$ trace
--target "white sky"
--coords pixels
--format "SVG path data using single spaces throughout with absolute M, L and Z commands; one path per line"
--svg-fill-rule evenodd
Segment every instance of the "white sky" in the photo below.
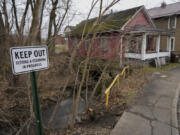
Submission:
M 178 2 L 180 2 L 180 0 L 120 0 L 120 2 L 114 6 L 112 7 L 113 11 L 118 11 L 135 7 L 142 5 L 146 5 L 144 6 L 148 9 L 149 8 L 161 6 L 159 5 L 164 1 L 168 4 Z M 83 20 L 85 20 L 87 16 L 89 9 L 90 9 L 92 0 L 72 0 L 73 2 L 73 11 L 76 12 L 76 15 L 74 19 L 72 20 L 74 21 L 70 21 L 69 24 L 70 25 L 74 26 L 75 25 Z M 95 8 L 94 12 L 93 12 L 91 17 L 94 17 L 98 15 L 97 13 L 98 13 L 96 9 Z M 102 2 L 106 5 L 109 2 L 113 0 L 105 0 Z
M 68 12 L 68 18 L 65 22 L 65 26 L 60 30 L 60 33 L 63 33 L 65 27 L 68 25 L 74 26 L 82 21 L 86 19 L 91 6 L 91 2 L 94 0 L 72 0 L 72 4 L 70 12 Z M 158 7 L 164 1 L 168 4 L 178 2 L 180 2 L 180 0 L 120 0 L 120 2 L 113 6 L 107 13 L 111 11 L 112 8 L 113 12 L 114 12 L 131 8 L 136 7 L 141 5 L 145 5 L 146 8 Z M 46 15 L 44 11 L 44 17 L 42 27 L 42 35 L 44 38 L 47 37 L 47 34 L 49 14 Z M 24 4 L 25 2 L 26 4 L 26 0 L 16 0 L 16 3 L 18 6 L 17 10 L 20 11 L 18 13 L 19 21 L 22 13 L 21 10 L 23 11 L 25 7 Z M 27 18 L 25 34 L 29 32 L 30 24 L 31 21 L 28 21 L 28 19 L 30 20 L 32 19 L 32 15 L 30 13 Z M 95 17 L 98 15 L 98 10 L 99 2 L 96 7 L 94 9 L 90 18 Z M 106 7 L 107 4 L 113 0 L 103 0 L 103 7 Z M 75 14 L 75 15 L 72 21 L 72 15 Z M 8 13 L 11 14 L 11 13 L 12 12 Z M 7 6 L 10 7 L 12 6 Z M 29 10 L 30 12 L 30 7 Z

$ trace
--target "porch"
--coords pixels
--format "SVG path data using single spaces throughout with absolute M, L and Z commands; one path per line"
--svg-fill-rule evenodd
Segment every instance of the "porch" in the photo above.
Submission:
M 145 61 L 146 60 L 155 59 L 159 60 L 159 58 L 161 58 L 170 57 L 171 53 L 171 43 L 170 36 L 174 34 L 173 32 L 167 30 L 163 30 L 155 28 L 142 26 L 136 26 L 134 27 L 128 31 L 127 30 L 126 36 L 129 36 L 129 40 L 127 37 L 126 42 L 126 47 L 124 57 L 126 58 L 137 59 Z M 161 38 L 162 36 L 164 41 L 166 39 L 168 43 L 167 46 L 168 47 L 163 47 L 163 45 L 161 45 Z

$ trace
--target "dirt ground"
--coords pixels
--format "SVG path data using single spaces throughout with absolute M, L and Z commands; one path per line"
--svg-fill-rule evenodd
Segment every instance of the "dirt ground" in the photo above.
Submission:
M 104 93 L 105 89 L 103 89 L 102 93 L 96 97 L 96 103 L 90 107 L 91 109 L 86 113 L 82 114 L 82 120 L 75 125 L 74 129 L 69 129 L 59 130 L 53 131 L 45 130 L 45 133 L 49 135 L 109 135 L 111 131 L 115 125 L 117 121 L 121 116 L 124 110 L 134 103 L 138 98 L 138 97 L 143 95 L 142 87 L 144 83 L 148 82 L 148 78 L 150 77 L 153 72 L 158 70 L 154 68 L 141 68 L 139 69 L 134 69 L 130 75 L 125 79 L 121 79 L 119 89 L 116 85 L 112 88 L 109 100 L 109 107 L 107 110 L 105 107 L 105 95 Z M 21 130 L 25 126 L 31 123 L 33 114 L 32 109 L 31 92 L 30 88 L 26 87 L 26 82 L 29 81 L 25 79 L 25 76 L 24 76 L 18 80 L 25 85 L 14 87 L 9 87 L 6 80 L 1 80 L 0 83 L 0 134 L 3 135 L 10 134 L 14 134 Z M 68 72 L 67 67 L 68 63 L 67 62 L 69 58 L 68 55 L 64 55 L 52 58 L 51 62 L 50 69 L 51 70 L 43 71 L 38 75 L 38 82 L 40 94 L 41 109 L 44 108 L 48 108 L 51 104 L 55 104 L 58 98 L 61 94 Z M 74 85 L 74 81 L 76 76 L 71 74 L 71 80 L 69 84 L 69 89 L 66 93 L 64 97 L 71 96 L 70 88 Z
M 68 129 L 64 130 L 61 130 L 52 132 L 52 134 L 63 135 L 109 135 L 111 131 L 114 127 L 124 111 L 126 109 L 131 105 L 137 101 L 138 97 L 143 95 L 143 91 L 141 89 L 142 85 L 147 82 L 148 82 L 148 77 L 151 76 L 151 73 L 145 73 L 141 70 L 137 69 L 139 70 L 134 70 L 132 74 L 124 80 L 123 78 L 120 82 L 120 87 L 115 86 L 111 91 L 111 93 L 109 99 L 109 106 L 107 110 L 105 107 L 105 96 L 104 92 L 101 96 L 97 97 L 97 101 L 95 105 L 91 106 L 91 107 L 93 111 L 88 111 L 88 113 L 83 115 L 82 116 L 82 121 L 76 124 L 73 130 Z
M 34 116 L 32 108 L 32 101 L 30 83 L 30 79 L 27 73 L 23 75 L 20 75 L 16 77 L 16 86 L 13 87 L 9 85 L 7 80 L 3 79 L 0 80 L 0 135 L 14 134 L 21 130 L 26 126 L 30 125 L 33 121 Z M 38 83 L 41 106 L 41 109 L 46 108 L 48 108 L 50 105 L 55 103 L 60 95 L 61 95 L 63 86 L 65 81 L 66 75 L 67 69 L 66 71 L 67 65 L 69 63 L 64 63 L 66 60 L 67 62 L 69 57 L 67 54 L 59 56 L 54 56 L 51 61 L 50 68 L 49 70 L 48 70 L 37 72 Z M 64 94 L 66 95 L 64 96 L 68 96 L 68 92 Z M 73 81 L 73 76 L 71 76 L 71 77 Z M 72 83 L 70 80 L 70 84 Z

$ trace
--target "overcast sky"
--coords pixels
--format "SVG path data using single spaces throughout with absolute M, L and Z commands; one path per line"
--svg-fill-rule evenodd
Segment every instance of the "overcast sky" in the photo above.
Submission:
M 149 8 L 161 6 L 159 5 L 164 1 L 168 4 L 178 2 L 180 2 L 180 0 L 120 0 L 120 2 L 114 6 L 113 7 L 113 12 L 127 9 L 134 7 L 140 6 L 141 5 L 145 5 L 146 8 Z M 76 12 L 76 15 L 74 19 L 72 20 L 74 21 L 69 21 L 69 25 L 75 25 L 81 21 L 85 19 L 86 19 L 89 9 L 90 9 L 92 0 L 72 0 L 73 2 L 73 11 Z M 97 16 L 97 12 L 98 13 L 96 9 L 93 12 L 91 17 L 93 17 Z M 106 4 L 111 1 L 113 0 L 104 0 L 104 5 L 108 5 Z
M 88 13 L 91 7 L 91 4 L 93 0 L 72 0 L 72 5 L 70 11 L 71 12 L 68 12 L 67 20 L 64 22 L 65 24 L 59 33 L 63 33 L 64 32 L 64 28 L 68 25 L 74 26 L 87 18 Z M 135 7 L 142 5 L 145 5 L 146 8 L 159 7 L 163 1 L 164 1 L 168 4 L 178 2 L 180 2 L 180 0 L 124 0 L 120 0 L 120 2 L 113 6 L 107 13 L 110 13 L 112 9 L 114 13 L 118 11 L 127 9 Z M 48 23 L 49 17 L 49 13 L 46 15 L 44 11 L 44 17 L 42 27 L 42 37 L 46 38 L 47 36 Z M 17 10 L 19 11 L 18 14 L 19 12 L 18 16 L 21 17 L 22 15 L 22 11 L 23 11 L 25 7 L 22 3 L 26 3 L 26 0 L 17 0 L 16 3 L 18 6 Z M 99 16 L 98 15 L 99 8 L 99 4 L 98 2 L 97 7 L 95 7 L 90 17 L 90 18 Z M 25 34 L 29 32 L 30 24 L 29 22 L 32 22 L 27 20 L 26 25 Z M 106 7 L 108 4 L 109 3 L 113 1 L 111 0 L 103 0 L 103 7 Z M 28 17 L 27 17 L 29 20 L 32 19 L 32 15 L 30 13 Z M 72 15 L 75 14 L 75 15 L 72 21 Z M 12 6 L 7 6 L 10 7 Z

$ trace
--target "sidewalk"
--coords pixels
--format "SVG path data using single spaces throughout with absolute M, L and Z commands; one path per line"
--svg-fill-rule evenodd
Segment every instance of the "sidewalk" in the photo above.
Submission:
M 158 74 L 154 74 L 153 76 L 149 82 L 145 87 L 144 85 L 144 91 L 145 91 L 144 95 L 137 103 L 124 113 L 118 122 L 113 130 L 112 129 L 111 135 L 179 135 L 178 131 L 177 116 L 177 103 L 180 87 L 180 67 Z

